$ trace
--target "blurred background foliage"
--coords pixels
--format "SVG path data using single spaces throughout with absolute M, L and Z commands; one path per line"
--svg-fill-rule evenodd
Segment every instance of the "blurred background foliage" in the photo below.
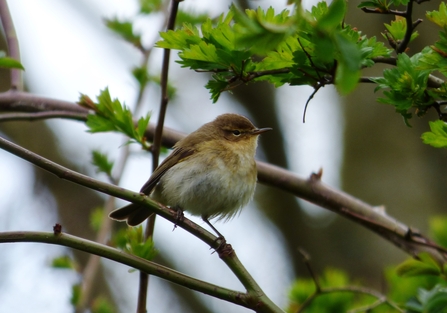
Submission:
M 429 216 L 444 214 L 447 191 L 446 152 L 423 144 L 419 136 L 428 129 L 427 119 L 437 119 L 432 116 L 412 120 L 410 129 L 390 105 L 377 104 L 374 84 L 362 84 L 350 95 L 334 100 L 333 93 L 328 93 L 311 103 L 309 110 L 322 103 L 333 103 L 340 117 L 335 119 L 343 136 L 334 155 L 342 155 L 339 171 L 340 189 L 373 205 L 384 205 L 390 215 L 410 226 L 417 228 L 423 233 L 428 233 Z M 384 269 L 405 259 L 403 252 L 364 228 L 332 213 L 314 215 L 302 210 L 300 201 L 285 192 L 259 185 L 255 198 L 256 206 L 268 222 L 261 237 L 270 237 L 269 230 L 276 233 L 284 248 L 284 264 L 273 264 L 267 276 L 274 280 L 276 267 L 289 267 L 289 283 L 295 278 L 308 278 L 309 274 L 298 250 L 303 247 L 311 257 L 311 263 L 317 273 L 322 273 L 326 267 L 339 268 L 366 286 L 383 289 L 385 279 Z M 292 129 L 303 120 L 300 114 L 286 118 L 281 110 L 283 97 L 277 96 L 281 89 L 289 89 L 288 94 L 297 93 L 300 97 L 287 98 L 300 109 L 293 112 L 302 112 L 309 89 L 285 86 L 277 90 L 266 82 L 259 82 L 236 88 L 231 95 L 224 95 L 225 107 L 221 110 L 240 112 L 250 116 L 256 125 L 272 127 L 276 131 L 259 139 L 262 150 L 258 155 L 260 159 L 285 168 L 291 168 L 297 156 L 291 153 L 290 145 L 303 134 L 294 132 L 286 139 L 284 129 Z M 40 169 L 29 167 L 34 181 L 32 188 L 33 197 L 50 199 L 39 210 L 58 211 L 50 221 L 59 221 L 66 232 L 89 239 L 96 237 L 94 231 L 88 226 L 90 213 L 96 207 L 103 205 L 104 197 L 92 191 L 64 181 Z M 75 162 L 66 149 L 67 145 L 83 145 L 77 137 L 82 128 L 66 130 L 71 136 L 62 139 L 52 123 L 39 121 L 6 123 L 0 124 L 0 131 L 14 142 L 69 168 L 93 174 L 91 164 Z M 172 84 L 177 88 L 175 100 L 168 107 L 168 124 L 179 119 L 178 126 L 185 131 L 191 131 L 207 120 L 195 119 L 197 108 L 216 116 L 214 107 L 222 104 L 202 103 L 204 83 L 203 75 L 186 70 L 179 70 L 177 63 L 171 63 Z M 391 16 L 375 14 L 366 14 L 357 9 L 358 1 L 349 1 L 346 22 L 356 27 L 369 36 L 381 37 L 385 22 L 389 23 Z M 223 312 L 229 307 L 219 308 L 219 300 L 214 304 L 180 287 L 164 283 L 167 293 L 175 295 L 183 312 Z M 119 303 L 123 312 L 134 305 L 134 298 L 119 297 L 120 291 L 115 278 L 110 276 L 110 268 L 103 268 L 92 297 L 105 294 Z M 430 23 L 423 23 L 417 28 L 421 36 L 410 45 L 409 55 L 436 41 L 438 29 Z M 66 2 L 67 8 L 85 17 L 87 27 L 97 15 L 93 12 L 99 8 L 89 1 Z M 414 17 L 424 17 L 426 11 L 438 9 L 439 4 L 435 0 L 414 7 Z M 332 119 L 329 112 L 320 111 L 320 116 L 308 117 L 306 124 L 316 123 L 324 135 L 326 126 L 320 122 Z M 146 100 L 156 115 L 159 92 L 154 86 L 147 91 Z M 178 262 L 176 254 L 160 253 L 156 260 L 175 267 Z M 259 5 L 267 7 L 268 2 L 240 0 L 237 4 L 244 8 L 253 8 Z M 8 70 L 0 70 L 0 87 L 3 92 L 9 88 Z M 275 250 L 263 245 L 263 249 L 250 256 L 257 262 L 263 262 L 263 255 Z M 32 80 L 25 71 L 25 81 L 29 92 L 43 93 Z M 1 250 L 0 261 L 9 266 L 0 266 L 0 277 L 13 265 L 1 259 L 8 257 L 8 250 Z M 73 250 L 74 257 L 81 268 L 85 265 L 88 255 Z M 379 65 L 364 72 L 370 76 L 379 76 L 386 65 Z M 21 6 L 11 6 L 13 19 L 18 10 L 26 10 L 26 2 L 21 0 Z M 286 303 L 289 285 L 283 284 L 282 305 Z M 205 12 L 209 9 L 202 3 L 191 1 L 190 6 L 196 6 Z M 127 64 L 130 54 L 122 47 L 117 47 L 122 50 L 123 63 Z M 28 218 L 12 213 L 1 213 L 11 219 Z M 0 213 L 15 209 L 10 201 L 8 207 L 1 205 Z M 219 6 L 225 8 L 232 2 L 221 0 Z M 150 173 L 150 161 L 147 157 L 145 172 Z M 19 44 L 24 38 L 27 34 L 19 33 Z M 236 245 L 236 250 L 239 254 L 245 247 Z M 46 87 L 51 89 L 52 81 L 45 81 Z M 0 290 L 9 287 L 4 283 L 0 283 Z M 160 62 L 159 55 L 153 55 L 155 62 Z M 188 109 L 190 101 L 197 101 L 194 106 Z M 241 232 L 241 236 L 252 236 L 252 233 Z M 0 49 L 6 50 L 4 39 Z M 108 85 L 108 81 L 101 81 L 99 85 Z M 85 75 L 89 75 L 89 68 L 84 68 Z M 64 122 L 69 128 L 73 122 Z M 299 146 L 305 152 L 308 146 Z M 109 289 L 116 289 L 112 296 Z M 310 175 L 309 171 L 298 174 Z M 45 50 L 45 46 L 34 47 Z M 122 301 L 131 303 L 123 306 Z M 26 255 L 32 261 L 33 255 Z M 73 102 L 77 98 L 67 98 Z M 69 142 L 59 142 L 68 138 Z M 125 284 L 135 284 L 134 280 Z

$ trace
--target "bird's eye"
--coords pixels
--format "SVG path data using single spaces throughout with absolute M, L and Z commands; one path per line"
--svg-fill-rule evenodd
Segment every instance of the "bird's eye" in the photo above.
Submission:
M 239 136 L 241 135 L 241 132 L 238 130 L 234 130 L 232 133 L 234 134 L 232 135 Z

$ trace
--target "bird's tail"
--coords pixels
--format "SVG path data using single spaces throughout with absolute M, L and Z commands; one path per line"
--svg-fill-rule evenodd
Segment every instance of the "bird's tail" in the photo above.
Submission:
M 112 211 L 109 215 L 110 218 L 115 220 L 122 221 L 127 221 L 128 226 L 137 226 L 153 214 L 154 214 L 151 210 L 143 206 L 133 203 L 126 206 L 116 210 Z

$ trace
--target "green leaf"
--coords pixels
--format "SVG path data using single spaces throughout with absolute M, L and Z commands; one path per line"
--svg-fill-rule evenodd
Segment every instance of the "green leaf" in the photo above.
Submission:
M 421 253 L 419 256 L 418 254 L 419 260 L 413 259 L 409 259 L 405 261 L 398 266 L 396 270 L 398 274 L 403 277 L 406 277 L 430 275 L 439 276 L 441 273 L 441 269 L 438 263 L 427 253 Z
M 432 146 L 436 148 L 447 148 L 447 124 L 443 121 L 439 120 L 432 122 L 431 120 L 429 123 L 431 131 L 423 133 L 421 137 L 424 143 Z
M 100 230 L 102 223 L 103 225 L 104 213 L 104 208 L 102 207 L 95 207 L 97 208 L 93 209 L 90 215 L 90 225 L 92 229 L 96 232 L 97 232 Z
M 184 23 L 181 29 L 173 31 L 172 29 L 167 32 L 161 32 L 160 35 L 162 39 L 156 43 L 156 47 L 164 48 L 169 49 L 180 50 L 189 49 L 190 45 L 199 44 L 202 40 L 196 27 L 188 23 Z
M 407 27 L 406 20 L 405 18 L 400 16 L 396 16 L 394 21 L 391 21 L 391 24 L 386 24 L 385 22 L 385 27 L 386 27 L 393 40 L 397 43 L 403 40 L 405 36 Z M 411 34 L 410 42 L 414 40 L 418 35 L 418 34 L 417 30 Z M 383 36 L 387 39 L 388 39 L 385 35 Z
M 244 49 L 248 49 L 252 52 L 257 54 L 264 55 L 268 52 L 276 48 L 281 42 L 294 33 L 296 24 L 289 14 L 289 10 L 284 10 L 276 16 L 273 7 L 268 8 L 265 12 L 259 7 L 256 11 L 247 9 L 245 14 L 233 5 L 230 10 L 234 13 L 235 24 L 234 29 L 237 35 L 236 40 L 237 46 Z
M 334 40 L 340 54 L 338 58 L 339 63 L 337 67 L 335 79 L 337 90 L 342 94 L 347 94 L 354 90 L 358 83 L 360 77 L 360 73 L 361 59 L 360 52 L 357 45 L 349 40 L 347 37 L 342 34 L 336 33 L 334 35 Z
M 98 103 L 95 103 L 89 98 L 81 94 L 80 104 L 95 111 L 97 113 L 88 115 L 86 123 L 89 129 L 88 131 L 93 133 L 98 132 L 104 132 L 113 131 L 122 133 L 128 136 L 132 140 L 146 147 L 146 142 L 142 128 L 145 124 L 147 126 L 150 117 L 150 113 L 140 119 L 136 127 L 135 126 L 131 110 L 124 105 L 122 105 L 118 99 L 112 99 L 107 88 L 100 92 L 100 94 L 97 98 Z
M 377 101 L 393 105 L 400 114 L 406 119 L 412 116 L 407 112 L 410 108 L 414 107 L 423 112 L 435 101 L 427 93 L 427 85 L 429 70 L 420 70 L 419 65 L 422 53 L 415 54 L 411 58 L 404 53 L 398 55 L 397 67 L 389 69 L 385 69 L 383 73 L 383 78 L 376 78 L 370 79 L 378 84 L 376 90 L 383 89 L 390 89 L 383 92 L 386 98 L 379 98 Z
M 139 138 L 144 138 L 146 129 L 147 129 L 149 123 L 150 117 L 150 115 L 149 114 L 144 117 L 140 117 L 140 118 L 137 123 L 137 133 Z
M 322 28 L 329 29 L 333 29 L 339 27 L 344 19 L 346 12 L 346 4 L 345 0 L 333 0 L 330 5 L 327 12 L 322 18 L 318 20 L 317 25 Z
M 333 293 L 324 294 L 314 298 L 306 308 L 305 312 L 345 312 L 349 311 L 350 306 L 354 299 L 354 294 L 350 293 L 339 293 L 331 292 Z M 289 297 L 292 303 L 291 308 L 296 308 L 287 310 L 293 312 L 298 310 L 295 309 L 304 303 L 316 290 L 314 281 L 310 279 L 298 279 L 293 285 L 289 293 Z M 349 279 L 346 273 L 335 269 L 326 269 L 319 279 L 319 283 L 322 288 L 339 287 L 347 286 L 349 283 Z
M 138 48 L 142 48 L 141 39 L 141 35 L 137 34 L 135 34 L 132 22 L 128 21 L 120 21 L 116 18 L 114 19 L 105 19 L 105 22 L 106 26 L 114 32 L 125 40 Z
M 426 13 L 427 18 L 434 23 L 443 28 L 447 28 L 447 6 L 445 2 L 441 2 L 438 11 L 431 11 Z
M 429 222 L 430 227 L 430 231 L 432 234 L 431 238 L 432 236 L 437 243 L 445 248 L 447 247 L 447 216 L 431 216 Z
M 187 23 L 191 25 L 196 25 L 205 23 L 209 18 L 207 13 L 197 13 L 192 11 L 188 11 L 182 10 L 180 9 L 176 17 L 176 25 L 182 25 L 185 23 Z
M 97 172 L 102 172 L 108 175 L 109 176 L 111 176 L 111 172 L 114 165 L 114 163 L 108 159 L 108 155 L 104 154 L 97 150 L 93 150 L 92 153 L 92 164 L 96 166 L 97 168 Z
M 18 61 L 12 58 L 4 56 L 3 56 L 1 57 L 0 58 L 0 68 L 6 68 L 10 69 L 13 68 L 18 69 L 25 70 L 25 69 L 22 64 Z
M 126 252 L 140 257 L 149 260 L 153 259 L 156 255 L 157 251 L 154 247 L 152 240 L 145 240 L 142 225 L 137 227 L 130 227 L 124 230 L 124 232 L 119 233 L 115 236 L 114 240 L 116 243 L 117 247 L 122 249 Z
M 144 67 L 136 67 L 132 69 L 132 73 L 133 77 L 137 80 L 140 90 L 142 90 L 147 84 L 150 80 L 150 76 L 149 76 L 146 68 Z
M 53 259 L 51 265 L 53 268 L 62 269 L 70 269 L 77 270 L 78 266 L 74 260 L 69 256 L 68 255 L 64 255 Z
M 80 284 L 76 284 L 72 286 L 72 293 L 71 297 L 70 302 L 74 307 L 76 307 L 80 300 L 82 291 L 82 287 Z
M 107 298 L 103 296 L 98 296 L 100 297 L 95 298 L 92 304 L 91 308 L 91 312 L 94 313 L 112 313 L 116 312 L 115 307 Z
M 145 14 L 149 14 L 155 12 L 161 11 L 162 7 L 162 0 L 139 0 L 140 12 L 140 13 Z
M 205 87 L 210 90 L 211 94 L 211 98 L 213 101 L 213 103 L 216 103 L 221 93 L 222 92 L 228 88 L 229 84 L 227 81 L 216 79 L 217 80 L 213 80 L 209 81 Z
M 409 309 L 414 310 L 413 312 L 421 312 L 440 313 L 444 313 L 447 306 L 447 287 L 437 284 L 432 290 L 428 290 L 421 288 L 418 289 L 418 293 L 416 298 L 406 303 L 406 307 Z

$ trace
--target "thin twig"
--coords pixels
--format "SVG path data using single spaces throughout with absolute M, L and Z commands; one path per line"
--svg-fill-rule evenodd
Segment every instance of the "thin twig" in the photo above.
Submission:
M 405 11 L 393 10 L 382 10 L 375 8 L 373 9 L 364 7 L 360 9 L 366 13 L 379 14 L 390 14 L 400 16 L 405 16 L 406 14 L 406 12 Z
M 13 21 L 11 17 L 9 9 L 6 0 L 0 0 L 0 17 L 7 43 L 10 57 L 20 62 L 20 51 L 17 37 Z M 13 90 L 18 90 L 22 91 L 23 89 L 22 70 L 18 69 L 11 69 L 11 84 L 10 88 Z
M 397 53 L 401 53 L 405 51 L 411 39 L 411 37 L 413 33 L 414 28 L 413 27 L 412 17 L 413 7 L 413 0 L 410 0 L 407 5 L 407 9 L 404 16 L 406 21 L 406 32 L 402 41 L 397 47 L 396 51 Z
M 319 90 L 320 88 L 324 86 L 325 85 L 319 84 L 314 89 L 314 90 L 308 98 L 305 104 L 305 106 L 303 114 L 303 123 L 305 123 L 305 119 L 308 106 L 308 105 L 312 99 L 313 99 L 315 95 Z
M 87 114 L 85 113 L 72 112 L 62 111 L 51 111 L 45 112 L 22 113 L 18 112 L 19 113 L 6 113 L 0 114 L 0 122 L 13 121 L 33 121 L 45 119 L 62 118 L 81 121 L 85 121 Z
M 160 80 L 161 92 L 161 99 L 159 116 L 156 128 L 152 148 L 151 146 L 152 160 L 152 166 L 154 172 L 158 165 L 161 145 L 161 141 L 168 102 L 169 101 L 168 94 L 168 78 L 170 55 L 170 49 L 164 49 L 162 67 Z M 146 273 L 140 272 L 139 283 L 138 303 L 137 308 L 137 313 L 146 313 L 146 306 L 147 292 L 149 280 L 149 276 Z M 169 30 L 173 30 L 175 26 L 175 22 L 178 10 L 179 2 L 182 0 L 171 0 L 171 6 L 166 29 Z M 146 222 L 145 240 L 152 238 L 155 224 L 155 215 L 152 215 Z
M 384 295 L 372 289 L 360 286 L 331 287 L 322 287 L 310 263 L 310 258 L 304 250 L 300 249 L 299 250 L 303 257 L 303 260 L 308 270 L 315 285 L 316 289 L 304 302 L 300 305 L 295 313 L 299 313 L 304 311 L 317 297 L 324 294 L 340 292 L 344 292 L 359 293 L 369 295 L 376 298 L 377 301 L 367 306 L 355 310 L 349 311 L 352 313 L 357 312 L 361 312 L 365 311 L 370 310 L 384 303 L 395 309 L 400 312 L 405 312 L 398 307 L 395 303 L 390 300 Z

